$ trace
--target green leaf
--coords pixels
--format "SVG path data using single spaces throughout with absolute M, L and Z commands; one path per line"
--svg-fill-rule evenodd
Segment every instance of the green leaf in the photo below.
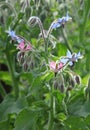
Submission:
M 28 106 L 27 102 L 25 98 L 26 97 L 20 98 L 16 101 L 14 97 L 7 95 L 9 96 L 6 96 L 4 100 L 0 105 L 0 120 L 2 120 L 6 119 L 8 115 L 14 113 L 18 114 L 21 110 L 22 109 Z
M 34 78 L 32 73 L 24 72 L 20 74 L 20 78 L 24 80 L 26 80 L 31 84 L 33 82 L 33 78 Z
M 73 116 L 69 116 L 71 117 L 68 117 L 66 121 L 64 122 L 64 126 L 65 126 L 63 130 L 86 130 L 86 126 L 84 121 L 83 118 Z
M 0 71 L 0 80 L 2 80 L 6 83 L 10 85 L 11 83 L 11 79 L 10 75 L 8 71 Z
M 54 77 L 54 73 L 49 71 L 47 72 L 41 76 L 41 80 L 45 82 L 51 81 L 49 80 L 51 79 Z
M 15 122 L 15 128 L 12 130 L 31 130 L 29 129 L 34 130 L 35 130 L 35 125 L 36 113 L 30 110 L 25 109 L 21 111 L 18 115 Z
M 77 96 L 74 98 L 72 100 L 68 105 L 68 110 L 70 115 L 73 115 L 81 117 L 88 117 L 86 116 L 90 115 L 90 102 L 85 100 L 84 97 L 84 95 L 81 95 Z
M 9 130 L 9 121 L 7 120 L 3 121 L 1 121 L 0 124 L 0 130 Z

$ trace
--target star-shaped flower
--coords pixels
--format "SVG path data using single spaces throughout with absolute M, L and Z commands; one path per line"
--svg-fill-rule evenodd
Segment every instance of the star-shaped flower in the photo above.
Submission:
M 71 67 L 75 61 L 76 62 L 77 62 L 79 58 L 80 59 L 83 57 L 80 53 L 79 51 L 76 55 L 76 53 L 71 54 L 71 53 L 68 49 L 67 54 L 63 59 L 62 57 L 60 61 L 64 64 L 64 65 L 68 63 Z
M 10 36 L 12 40 L 14 40 L 18 42 L 19 43 L 24 42 L 24 40 L 20 37 L 15 34 L 15 31 L 14 31 L 9 28 L 10 29 L 5 32 L 9 34 L 7 35 Z
M 8 33 L 8 37 L 9 36 L 13 39 L 11 40 L 15 40 L 17 36 L 15 33 L 15 31 L 14 31 L 9 28 L 10 29 L 5 32 Z

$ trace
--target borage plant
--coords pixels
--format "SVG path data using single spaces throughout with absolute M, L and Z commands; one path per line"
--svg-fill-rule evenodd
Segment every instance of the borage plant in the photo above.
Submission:
M 12 44 L 16 47 L 17 53 L 17 60 L 20 66 L 19 73 L 21 73 L 20 71 L 25 71 L 26 75 L 31 74 L 32 80 L 29 80 L 32 82 L 25 83 L 27 92 L 25 96 L 28 101 L 28 97 L 30 98 L 29 101 L 30 102 L 28 108 L 28 110 L 26 114 L 28 116 L 31 114 L 28 111 L 31 110 L 33 112 L 46 114 L 45 113 L 46 110 L 47 115 L 44 115 L 45 117 L 40 116 L 42 115 L 34 114 L 31 115 L 37 117 L 32 117 L 32 121 L 34 119 L 33 123 L 35 123 L 32 125 L 28 124 L 25 130 L 34 129 L 40 129 L 38 130 L 45 129 L 51 130 L 56 127 L 55 126 L 55 122 L 58 121 L 60 122 L 61 127 L 62 126 L 63 120 L 59 120 L 58 117 L 57 115 L 63 112 L 66 116 L 68 114 L 66 104 L 68 102 L 69 96 L 69 92 L 78 84 L 80 84 L 80 76 L 73 72 L 73 67 L 77 61 L 83 57 L 78 51 L 78 53 L 72 52 L 72 51 L 67 45 L 67 52 L 66 56 L 57 57 L 52 54 L 52 49 L 55 48 L 56 44 L 54 44 L 53 37 L 55 37 L 51 34 L 54 29 L 60 28 L 64 28 L 65 24 L 68 22 L 72 21 L 72 18 L 67 14 L 67 15 L 61 18 L 59 18 L 53 21 L 50 26 L 48 30 L 44 30 L 43 25 L 39 17 L 34 16 L 30 17 L 27 23 L 30 28 L 31 29 L 37 25 L 39 26 L 40 30 L 38 44 L 40 44 L 37 48 L 33 45 L 31 41 L 29 41 L 24 37 L 18 34 L 14 31 L 10 29 L 6 32 L 11 39 L 13 43 Z M 18 96 L 22 95 L 19 88 L 15 93 L 17 97 Z M 20 118 L 18 117 L 15 123 L 15 128 L 17 128 L 17 122 Z M 59 112 L 57 107 L 57 103 L 61 103 L 59 105 Z M 37 96 L 39 98 L 35 99 L 36 95 L 40 95 L 41 96 Z M 58 99 L 60 94 L 62 99 Z M 31 99 L 32 96 L 34 99 Z M 20 126 L 19 124 L 20 128 L 23 128 Z M 38 124 L 35 126 L 33 125 Z M 24 83 L 24 81 L 21 82 Z M 28 117 L 25 118 L 27 118 L 28 121 Z M 43 92 L 41 91 L 44 90 Z M 35 96 L 33 95 L 36 94 Z

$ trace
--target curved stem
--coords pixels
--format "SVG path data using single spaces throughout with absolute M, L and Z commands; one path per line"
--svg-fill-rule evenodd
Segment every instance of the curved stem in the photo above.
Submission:
M 0 8 L 5 5 L 10 9 L 12 10 L 12 13 L 13 11 L 16 17 L 17 15 L 17 14 L 15 10 L 9 3 L 5 2 L 0 2 Z
M 45 38 L 45 35 L 43 26 L 41 21 L 38 17 L 38 24 L 40 28 L 42 36 L 44 40 L 45 50 L 45 54 L 46 62 L 48 62 L 48 58 L 47 60 L 48 56 L 48 38 Z
M 43 38 L 45 43 L 46 43 L 45 38 L 43 26 L 41 20 L 37 17 L 39 27 Z

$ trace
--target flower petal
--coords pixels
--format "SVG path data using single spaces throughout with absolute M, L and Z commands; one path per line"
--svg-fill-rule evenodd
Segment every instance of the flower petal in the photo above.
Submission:
M 68 49 L 67 54 L 68 59 L 69 58 L 72 58 L 72 55 L 70 51 Z
M 63 62 L 61 63 L 66 64 L 68 61 L 69 60 L 64 58 L 59 60 L 61 61 L 59 62 Z
M 56 67 L 56 64 L 53 60 L 51 63 L 50 61 L 49 67 L 50 65 L 50 70 L 51 70 L 55 71 Z
M 71 62 L 70 60 L 69 65 L 72 66 L 73 64 L 72 60 Z

